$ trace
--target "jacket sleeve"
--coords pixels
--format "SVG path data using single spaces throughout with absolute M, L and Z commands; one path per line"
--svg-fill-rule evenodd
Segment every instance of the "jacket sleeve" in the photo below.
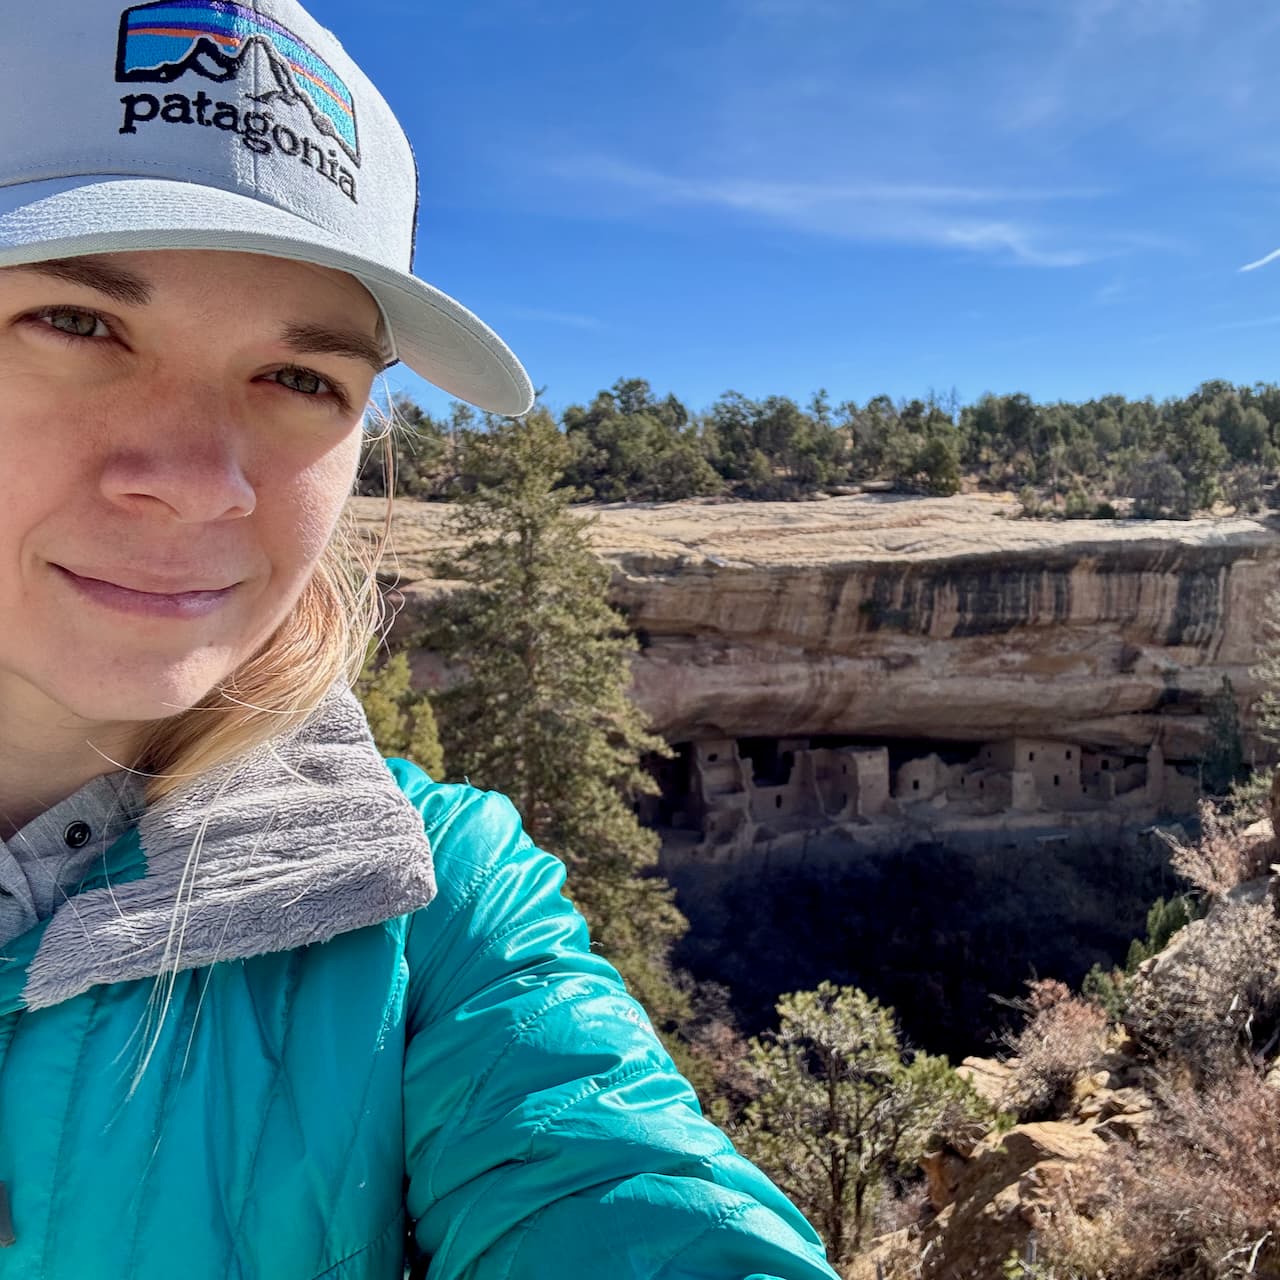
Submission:
M 407 937 L 408 973 L 405 1084 L 406 1205 L 416 1246 L 429 1261 L 431 1280 L 545 1280 L 549 1276 L 619 1280 L 835 1280 L 817 1235 L 788 1199 L 711 1124 L 613 967 L 591 950 L 585 921 L 562 895 L 564 864 L 531 845 L 510 802 L 497 794 L 433 784 L 410 766 L 392 762 L 403 790 L 422 811 L 435 856 L 438 896 L 411 918 Z

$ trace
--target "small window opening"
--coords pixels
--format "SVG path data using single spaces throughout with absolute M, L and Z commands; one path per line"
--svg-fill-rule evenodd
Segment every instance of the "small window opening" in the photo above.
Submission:
M 781 794 L 775 797 L 775 807 L 781 810 L 783 801 Z
M 1072 757 L 1072 750 L 1067 748 L 1066 755 L 1066 759 L 1071 761 Z
M 920 787 L 920 783 L 918 779 L 914 779 L 912 786 L 914 791 L 919 791 Z
M 1060 775 L 1054 775 L 1053 784 L 1056 787 L 1060 786 Z
M 1109 761 L 1104 759 L 1101 766 L 1103 771 L 1109 771 Z
M 713 753 L 709 754 L 707 758 L 709 763 L 713 763 L 717 762 L 718 758 L 718 753 Z

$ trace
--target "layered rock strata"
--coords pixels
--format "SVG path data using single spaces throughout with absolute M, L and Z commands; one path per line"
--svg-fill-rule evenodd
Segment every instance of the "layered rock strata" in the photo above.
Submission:
M 1263 520 L 1227 518 L 1175 522 L 1026 520 L 1007 495 L 925 499 L 862 494 L 800 503 L 621 504 L 595 508 L 594 544 L 613 572 L 612 595 L 641 637 L 643 648 L 635 663 L 635 696 L 659 732 L 673 743 L 780 736 L 982 744 L 1018 737 L 1064 742 L 1135 759 L 1157 744 L 1168 761 L 1195 761 L 1205 749 L 1208 703 L 1227 674 L 1246 708 L 1259 691 L 1250 672 L 1263 631 L 1265 598 L 1280 582 L 1280 533 Z M 448 543 L 446 507 L 401 501 L 395 505 L 394 538 L 405 601 L 404 629 L 446 584 L 431 578 L 430 557 Z M 380 500 L 355 500 L 356 516 L 371 530 L 382 520 Z

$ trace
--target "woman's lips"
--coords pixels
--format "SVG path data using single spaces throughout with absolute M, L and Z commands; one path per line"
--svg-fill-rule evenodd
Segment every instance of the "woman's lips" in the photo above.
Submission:
M 235 590 L 234 586 L 218 590 L 204 590 L 169 592 L 154 592 L 137 590 L 100 579 L 81 576 L 59 565 L 53 565 L 54 569 L 80 596 L 119 613 L 158 618 L 191 619 L 206 617 L 227 602 Z

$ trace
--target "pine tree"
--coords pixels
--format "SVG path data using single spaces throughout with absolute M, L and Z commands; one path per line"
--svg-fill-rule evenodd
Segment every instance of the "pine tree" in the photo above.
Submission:
M 361 701 L 378 749 L 385 755 L 402 757 L 415 763 L 433 778 L 443 777 L 443 754 L 433 710 L 426 694 L 413 688 L 407 656 L 403 651 L 395 653 L 379 666 L 376 661 L 376 646 L 372 646 L 355 690 Z
M 1223 796 L 1237 783 L 1242 782 L 1248 771 L 1245 765 L 1243 741 L 1239 710 L 1232 683 L 1225 675 L 1219 691 L 1210 703 L 1208 721 L 1208 744 L 1202 762 L 1203 788 L 1212 795 Z
M 496 422 L 469 440 L 463 457 L 463 492 L 453 523 L 463 546 L 438 566 L 438 576 L 467 584 L 441 605 L 421 641 L 455 666 L 459 678 L 436 698 L 451 773 L 510 796 L 532 840 L 563 859 L 568 868 L 566 890 L 588 919 L 594 940 L 619 970 L 660 1031 L 671 1032 L 692 1013 L 689 998 L 673 984 L 668 962 L 671 946 L 688 928 L 668 884 L 655 875 L 659 837 L 641 826 L 631 805 L 634 798 L 658 790 L 641 761 L 647 754 L 670 754 L 662 740 L 648 732 L 629 696 L 629 660 L 637 644 L 607 600 L 608 570 L 596 559 L 587 537 L 592 521 L 568 511 L 575 490 L 560 486 L 572 449 L 545 411 L 520 422 Z
M 1272 591 L 1267 595 L 1263 608 L 1261 622 L 1262 637 L 1257 653 L 1257 664 L 1250 672 L 1259 682 L 1263 691 L 1259 699 L 1254 705 L 1259 730 L 1263 737 L 1274 744 L 1280 744 L 1280 591 Z

